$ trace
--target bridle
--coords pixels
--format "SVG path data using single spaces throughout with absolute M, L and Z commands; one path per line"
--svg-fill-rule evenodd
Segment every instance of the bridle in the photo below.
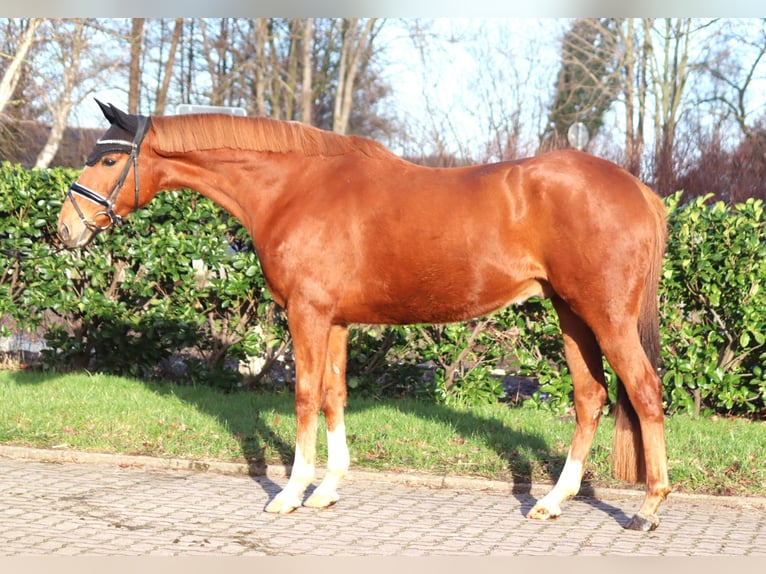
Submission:
M 97 192 L 76 182 L 71 185 L 68 192 L 68 197 L 84 225 L 93 232 L 97 233 L 106 229 L 112 225 L 121 225 L 122 217 L 114 211 L 114 206 L 132 166 L 134 173 L 134 191 L 135 197 L 133 211 L 137 210 L 139 206 L 139 181 L 138 158 L 140 147 L 150 125 L 150 119 L 145 116 L 138 116 L 138 126 L 133 141 L 99 139 L 96 144 L 114 144 L 124 146 L 130 150 L 128 160 L 109 194 L 105 197 Z M 75 195 L 88 200 L 105 208 L 95 214 L 92 219 L 86 218 L 75 199 Z M 108 217 L 108 224 L 100 225 L 95 221 L 102 216 Z

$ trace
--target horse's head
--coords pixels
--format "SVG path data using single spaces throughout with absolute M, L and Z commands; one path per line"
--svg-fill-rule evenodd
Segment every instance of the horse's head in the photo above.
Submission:
M 139 184 L 139 154 L 142 142 L 152 122 L 149 117 L 126 114 L 114 107 L 97 102 L 111 126 L 97 142 L 87 159 L 85 168 L 76 182 L 71 185 L 60 213 L 58 231 L 60 238 L 66 247 L 73 248 L 85 246 L 101 231 L 115 224 L 119 224 L 123 218 L 143 204 Z

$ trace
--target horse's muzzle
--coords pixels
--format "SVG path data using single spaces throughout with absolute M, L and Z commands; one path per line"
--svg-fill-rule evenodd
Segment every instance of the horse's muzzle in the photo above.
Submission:
M 86 246 L 95 237 L 95 233 L 87 227 L 83 226 L 79 234 L 73 234 L 69 226 L 65 223 L 60 223 L 58 229 L 58 235 L 64 246 L 68 249 L 80 248 Z

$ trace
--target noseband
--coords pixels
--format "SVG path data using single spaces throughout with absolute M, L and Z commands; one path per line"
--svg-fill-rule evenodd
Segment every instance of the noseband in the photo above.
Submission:
M 141 144 L 148 130 L 150 123 L 149 118 L 144 116 L 138 116 L 138 126 L 133 141 L 125 141 L 99 140 L 96 144 L 113 144 L 124 145 L 130 149 L 128 160 L 110 193 L 105 197 L 97 192 L 76 182 L 70 186 L 68 196 L 85 227 L 96 233 L 106 229 L 112 225 L 121 225 L 122 217 L 114 211 L 114 206 L 132 165 L 134 172 L 134 190 L 135 194 L 134 207 L 131 211 L 137 210 L 139 206 L 139 182 L 138 157 Z M 91 220 L 87 219 L 77 203 L 75 195 L 88 200 L 104 208 L 103 210 L 96 213 Z M 107 225 L 98 225 L 95 220 L 102 216 L 108 217 Z

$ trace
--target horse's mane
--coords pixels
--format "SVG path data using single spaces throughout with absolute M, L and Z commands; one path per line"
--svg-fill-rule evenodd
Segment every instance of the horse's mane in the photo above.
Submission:
M 354 151 L 360 151 L 369 156 L 391 156 L 391 152 L 382 145 L 372 140 L 325 131 L 297 122 L 279 121 L 261 117 L 245 118 L 219 114 L 194 114 L 188 115 L 152 118 L 159 150 L 166 153 L 175 153 L 199 150 L 230 149 L 275 152 L 281 153 L 294 151 L 313 156 L 329 156 L 340 155 Z

